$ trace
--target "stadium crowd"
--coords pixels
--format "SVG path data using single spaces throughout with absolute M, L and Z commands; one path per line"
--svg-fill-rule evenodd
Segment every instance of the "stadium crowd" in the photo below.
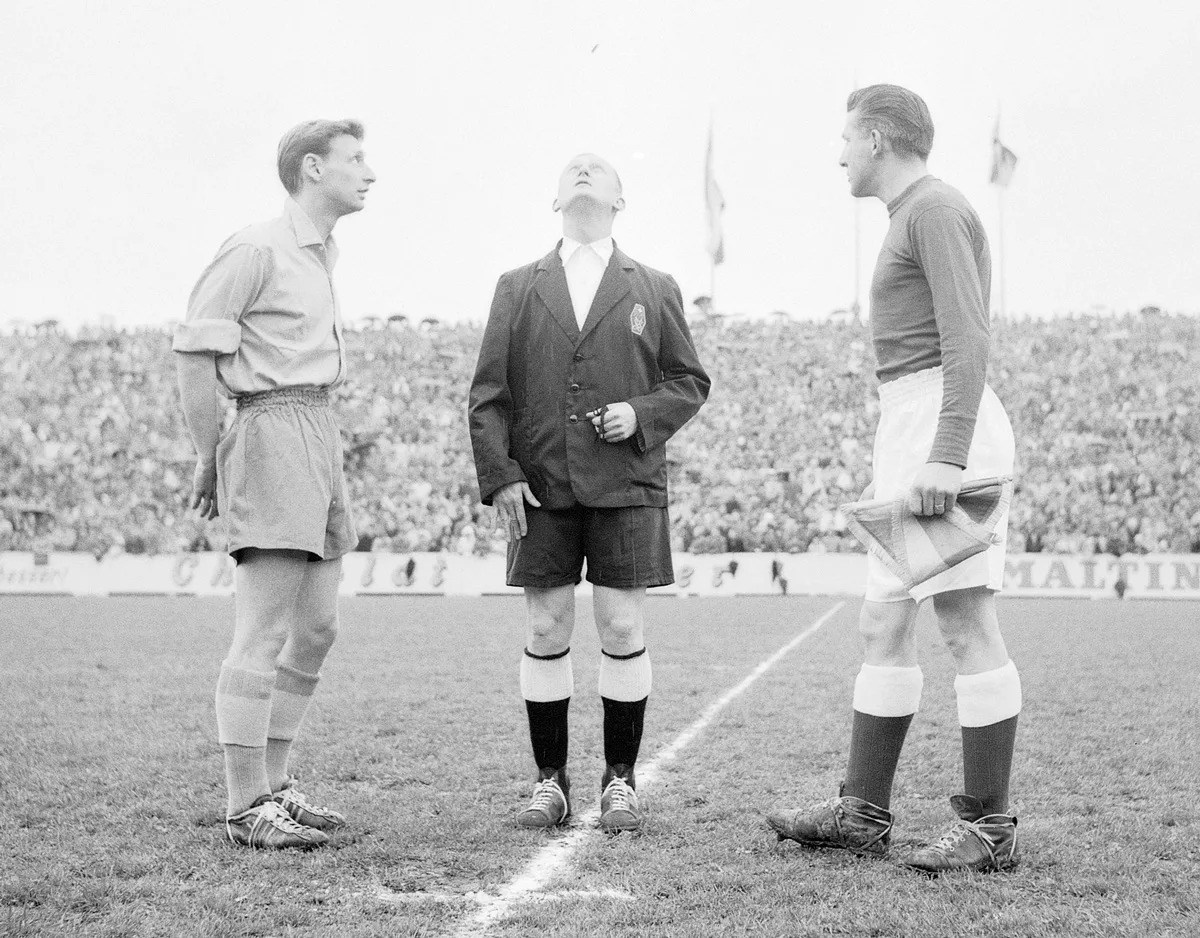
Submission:
M 990 381 L 1011 413 L 1018 442 L 1018 479 L 1011 520 L 1011 551 L 1082 553 L 1200 552 L 1200 489 L 1193 483 L 1200 464 L 1200 319 L 1147 312 L 1119 317 L 1080 317 L 995 323 Z M 185 508 L 195 462 L 178 403 L 169 331 L 89 328 L 71 335 L 49 324 L 0 337 L 0 534 L 0 550 L 160 553 L 221 548 L 218 523 L 202 524 Z M 715 380 L 709 402 L 669 445 L 674 548 L 694 553 L 860 551 L 836 507 L 856 498 L 866 484 L 877 409 L 872 354 L 866 328 L 854 322 L 799 323 L 779 315 L 767 321 L 692 320 L 700 357 Z M 415 324 L 396 318 L 347 332 L 351 379 L 336 392 L 362 550 L 480 552 L 504 549 L 490 510 L 480 505 L 465 420 L 466 396 L 482 332 L 480 325 Z

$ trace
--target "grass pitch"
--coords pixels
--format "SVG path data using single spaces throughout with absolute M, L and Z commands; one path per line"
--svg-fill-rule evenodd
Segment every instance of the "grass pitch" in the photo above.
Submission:
M 361 598 L 342 602 L 343 626 L 292 762 L 312 797 L 345 811 L 351 824 L 328 848 L 307 854 L 246 852 L 224 841 L 223 774 L 212 703 L 218 668 L 231 635 L 232 603 L 226 599 L 0 598 L 0 712 L 4 717 L 0 768 L 0 936 L 436 936 L 464 933 L 485 900 L 500 895 L 559 834 L 520 831 L 512 820 L 530 792 L 532 768 L 517 680 L 524 611 L 521 598 Z M 1051 936 L 1191 936 L 1200 933 L 1200 888 L 1197 884 L 1197 605 L 1186 603 L 1000 600 L 1008 646 L 1021 671 L 1025 695 L 1012 790 L 1022 843 L 1022 865 L 1010 874 L 926 879 L 894 864 L 777 843 L 761 817 L 774 803 L 801 804 L 833 795 L 844 764 L 857 655 L 854 600 L 734 700 L 640 792 L 650 812 L 644 833 L 609 837 L 591 831 L 558 865 L 554 877 L 478 933 L 499 936 Z M 712 703 L 837 602 L 831 598 L 764 597 L 733 599 L 650 599 L 647 608 L 655 677 L 641 761 L 649 761 Z M 954 820 L 946 799 L 962 784 L 952 668 L 927 612 L 919 629 L 926 691 L 898 773 L 893 805 L 899 846 L 938 836 Z M 581 601 L 574 650 L 571 763 L 578 812 L 597 799 L 602 751 L 596 677 L 598 650 L 588 601 Z

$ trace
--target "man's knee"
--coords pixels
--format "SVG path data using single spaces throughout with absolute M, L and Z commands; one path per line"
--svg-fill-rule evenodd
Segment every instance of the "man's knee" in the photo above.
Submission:
M 569 644 L 574 629 L 574 600 L 573 587 L 554 590 L 527 591 L 527 647 L 534 654 L 552 654 L 564 650 Z
M 640 609 L 615 610 L 609 615 L 597 620 L 597 626 L 602 648 L 610 653 L 625 654 L 644 648 L 644 628 L 643 617 Z
M 288 638 L 288 629 L 285 622 L 272 620 L 260 620 L 245 623 L 237 629 L 226 659 L 227 663 L 234 667 L 260 671 L 273 670 L 280 654 Z
M 314 650 L 322 650 L 327 652 L 335 643 L 339 630 L 339 620 L 336 609 L 319 615 L 308 617 L 297 627 L 295 638 Z
M 988 643 L 999 628 L 995 610 L 994 593 L 983 586 L 938 594 L 933 597 L 934 606 L 939 630 L 948 649 L 954 655 L 968 652 L 977 647 Z
M 869 643 L 888 643 L 902 640 L 911 631 L 914 620 L 910 603 L 882 603 L 869 601 L 863 603 L 858 622 L 859 633 L 863 640 Z

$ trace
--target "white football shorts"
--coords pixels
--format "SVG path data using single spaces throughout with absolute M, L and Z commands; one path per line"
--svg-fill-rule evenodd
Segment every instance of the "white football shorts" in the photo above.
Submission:
M 919 470 L 926 464 L 934 442 L 943 396 L 943 369 L 938 365 L 879 386 L 881 411 L 873 451 L 874 499 L 891 499 L 907 494 Z M 865 599 L 876 602 L 919 601 L 938 593 L 979 586 L 998 591 L 1003 587 L 1007 541 L 1008 513 L 1006 509 L 995 530 L 1000 542 L 913 588 L 912 592 L 872 554 L 868 556 L 868 579 Z M 990 386 L 985 386 L 963 477 L 963 483 L 995 476 L 1012 476 L 1014 469 L 1015 442 L 1013 431 L 1005 409 Z

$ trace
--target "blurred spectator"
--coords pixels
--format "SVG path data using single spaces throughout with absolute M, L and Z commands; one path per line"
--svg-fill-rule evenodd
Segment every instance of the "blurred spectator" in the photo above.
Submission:
M 1078 553 L 1200 552 L 1200 492 L 1192 481 L 1200 462 L 1200 383 L 1200 319 L 1133 315 L 1115 319 L 1077 318 L 995 323 L 990 380 L 1013 418 L 1018 442 L 1018 483 L 1011 516 L 1011 551 Z M 670 444 L 674 549 L 699 553 L 859 551 L 836 506 L 857 497 L 870 479 L 869 458 L 877 411 L 873 358 L 866 329 L 855 323 L 794 323 L 778 317 L 769 322 L 696 321 L 692 332 L 715 381 L 708 403 Z M 86 329 L 73 336 L 46 328 L 0 336 L 0 512 L 0 550 L 67 550 L 156 554 L 221 548 L 220 527 L 199 522 L 184 509 L 194 461 L 178 405 L 167 330 Z M 360 551 L 487 553 L 504 549 L 490 510 L 479 504 L 465 420 L 466 395 L 482 332 L 478 325 L 412 325 L 400 320 L 346 334 L 352 380 L 335 392 L 346 434 L 347 473 L 362 534 Z

